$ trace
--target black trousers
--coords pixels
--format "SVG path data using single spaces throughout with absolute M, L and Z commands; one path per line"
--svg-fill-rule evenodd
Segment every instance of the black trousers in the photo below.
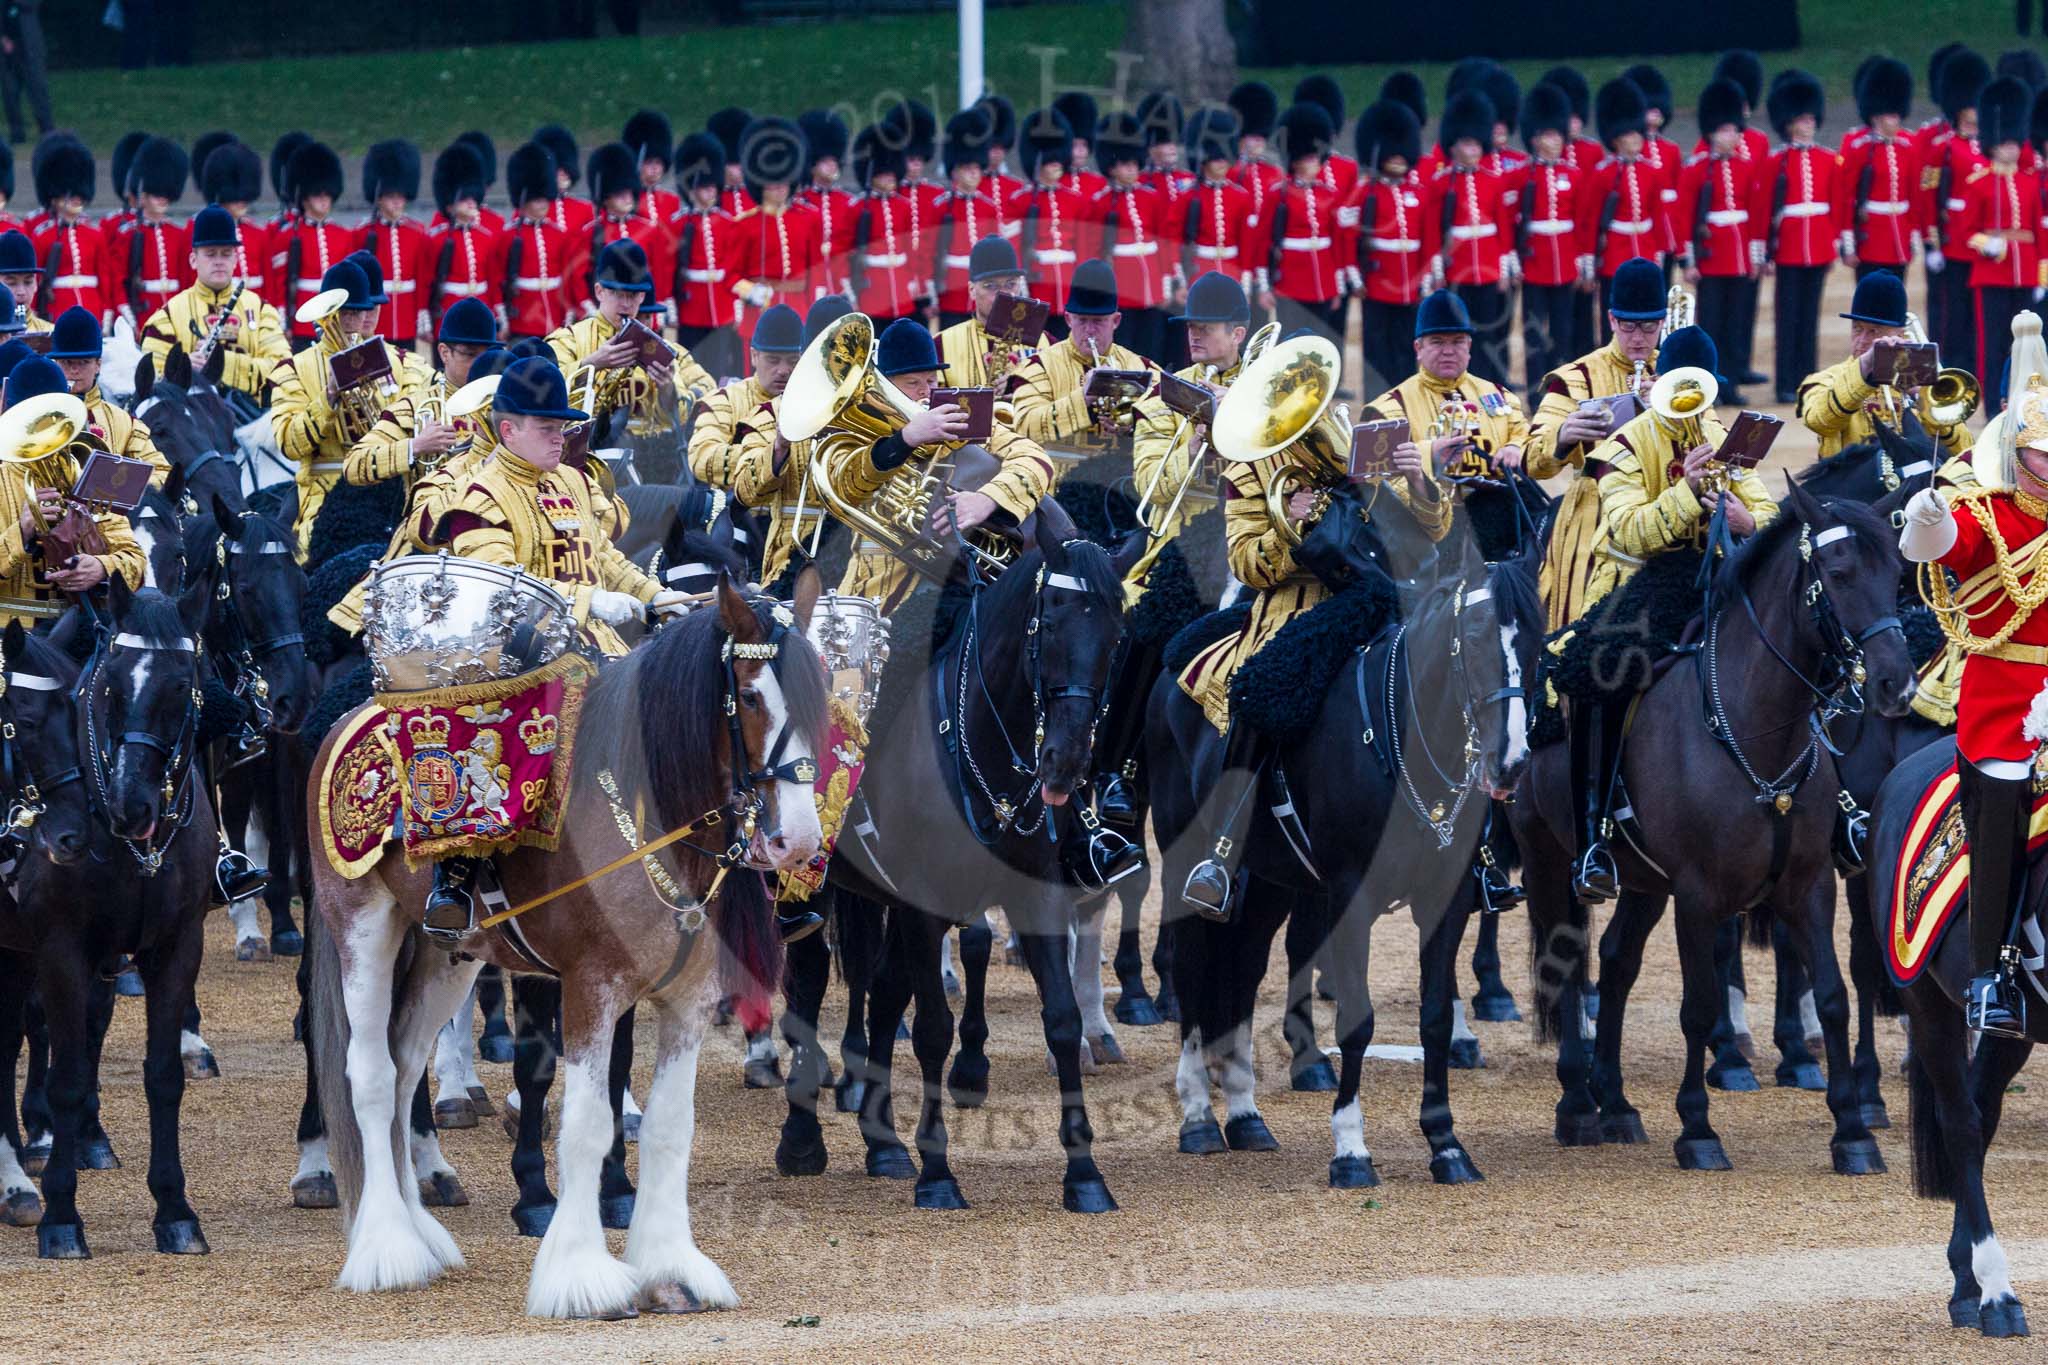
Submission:
M 2009 377 L 2006 372 L 2012 346 L 2011 325 L 2016 314 L 2030 306 L 2032 291 L 2025 287 L 1984 286 L 1973 289 L 1977 353 L 1981 356 L 1982 368 L 1976 370 L 1983 388 L 1985 412 L 1997 412 L 2004 406 Z M 1954 364 L 1943 351 L 1943 364 Z
M 1167 313 L 1161 308 L 1124 308 L 1113 340 L 1157 363 L 1164 363 Z
M 0 60 L 0 102 L 4 102 L 11 141 L 19 143 L 27 140 L 22 101 L 25 94 L 39 134 L 48 134 L 54 125 L 47 75 L 47 45 L 40 17 L 43 0 L 18 0 L 16 7 L 16 51 Z
M 1361 323 L 1361 350 L 1368 372 L 1360 386 L 1361 393 L 1375 396 L 1393 387 L 1414 370 L 1413 339 L 1418 304 L 1394 304 L 1367 299 L 1362 302 Z
M 1465 304 L 1474 328 L 1470 371 L 1483 379 L 1505 386 L 1508 380 L 1510 333 L 1514 314 L 1513 295 L 1497 284 L 1455 285 L 1454 292 Z
M 1345 300 L 1340 298 L 1321 302 L 1307 302 L 1275 295 L 1276 320 L 1283 336 L 1301 327 L 1309 327 L 1336 343 L 1341 348 L 1344 340 Z
M 1574 308 L 1585 297 L 1574 284 L 1541 285 L 1524 282 L 1522 289 L 1523 327 L 1526 385 L 1532 409 L 1544 375 L 1584 353 L 1570 350 Z
M 1743 277 L 1737 297 L 1737 315 L 1731 320 L 1729 349 L 1720 350 L 1720 358 L 1723 371 L 1732 380 L 1739 381 L 1743 374 L 1754 372 L 1754 337 L 1761 283 L 1758 279 Z
M 1924 303 L 1922 312 L 1928 337 L 1942 348 L 1943 357 L 1948 357 L 1949 299 L 1946 291 L 1948 271 L 1932 272 L 1926 271 L 1923 264 Z M 1945 358 L 1943 364 L 1961 364 L 1959 360 Z
M 1779 393 L 1794 393 L 1805 377 L 1817 369 L 1817 334 L 1820 302 L 1827 274 L 1828 266 L 1776 266 L 1774 296 L 1776 314 L 1774 322 L 1775 391 Z
M 1753 293 L 1751 280 L 1743 276 L 1710 276 L 1702 275 L 1696 290 L 1696 322 L 1715 343 L 1725 377 L 1731 390 L 1739 384 L 1740 369 L 1736 368 L 1731 358 L 1737 350 L 1736 331 L 1747 316 L 1747 299 Z
M 734 326 L 729 324 L 721 327 L 683 326 L 677 327 L 677 340 L 718 383 L 743 375 L 745 358 L 741 355 L 738 335 Z
M 939 327 L 942 331 L 969 319 L 973 316 L 972 312 L 955 312 L 947 310 L 941 310 L 939 317 Z
M 1872 263 L 1859 259 L 1855 269 L 1855 277 L 1859 282 L 1871 274 L 1880 271 L 1887 271 L 1904 278 L 1905 274 L 1905 266 L 1892 264 Z
M 1597 292 L 1580 292 L 1573 310 L 1568 348 L 1573 358 L 1591 352 L 1597 344 L 1595 338 L 1602 330 L 1595 317 L 1604 294 L 1603 289 Z
M 1943 366 L 1957 366 L 1970 370 L 1984 380 L 1988 397 L 1991 377 L 1982 361 L 1976 303 L 1969 281 L 1970 270 L 1968 261 L 1950 259 L 1944 269 L 1930 280 L 1930 292 L 1939 292 L 1943 302 L 1943 326 L 1936 336 Z M 1997 412 L 1994 405 L 1988 411 Z

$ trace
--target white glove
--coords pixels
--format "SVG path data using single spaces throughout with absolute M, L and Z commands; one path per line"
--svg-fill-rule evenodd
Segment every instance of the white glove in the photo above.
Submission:
M 1761 241 L 1752 241 L 1749 245 L 1750 261 L 1753 268 L 1759 270 L 1766 264 L 1767 254 L 1765 244 Z
M 1936 274 L 1940 273 L 1945 265 L 1945 258 L 1939 249 L 1930 245 L 1924 250 L 1923 259 L 1927 272 Z
M 1518 253 L 1510 251 L 1503 253 L 1501 262 L 1504 279 L 1511 283 L 1520 281 L 1523 274 L 1523 265 Z
M 611 590 L 597 589 L 592 592 L 590 600 L 590 614 L 606 624 L 616 626 L 642 616 L 643 604 L 631 594 Z
M 2009 244 L 2005 238 L 1988 238 L 1981 250 L 1983 255 L 1991 261 L 2002 261 L 2009 249 Z
M 1853 229 L 1843 229 L 1839 236 L 1838 247 L 1838 254 L 1845 262 L 1855 258 L 1855 241 Z
M 1261 266 L 1256 268 L 1256 291 L 1262 293 L 1270 292 L 1271 286 L 1269 266 Z
M 1940 491 L 1931 488 L 1915 493 L 1905 508 L 1905 522 L 1900 535 L 1900 551 L 1910 562 L 1925 563 L 1937 560 L 1952 548 L 1959 533 L 1950 512 L 1948 500 Z
M 670 590 L 660 592 L 646 604 L 647 610 L 660 615 L 670 617 L 680 617 L 688 614 L 695 604 L 689 595 L 678 591 Z
M 1591 282 L 1595 277 L 1595 257 L 1590 254 L 1582 254 L 1576 258 L 1576 265 L 1579 278 L 1582 282 Z
M 755 283 L 750 287 L 747 298 L 751 305 L 758 308 L 766 308 L 772 302 L 774 295 L 772 288 L 764 283 Z

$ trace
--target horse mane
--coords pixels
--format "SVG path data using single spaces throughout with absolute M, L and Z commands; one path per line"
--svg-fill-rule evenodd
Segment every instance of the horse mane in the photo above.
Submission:
M 149 645 L 155 647 L 171 647 L 189 639 L 187 628 L 176 601 L 158 589 L 146 587 L 135 591 L 120 624 L 124 632 L 139 635 Z
M 1089 596 L 1106 610 L 1120 616 L 1125 608 L 1121 579 L 1106 548 L 1092 541 L 1076 539 L 1063 542 L 1063 571 L 1080 580 Z M 994 613 L 1019 609 L 1024 599 L 1036 592 L 1038 572 L 1046 560 L 1043 551 L 1034 547 L 1021 553 L 986 592 L 987 607 Z
M 9 667 L 33 676 L 53 678 L 69 686 L 77 681 L 80 671 L 79 662 L 42 635 L 23 632 L 23 649 L 20 655 L 9 661 Z
M 1876 442 L 1861 442 L 1844 447 L 1834 454 L 1820 459 L 1794 476 L 1802 486 L 1825 486 L 1837 478 L 1852 475 L 1871 462 L 1881 453 L 1881 447 Z
M 1797 538 L 1806 523 L 1781 502 L 1777 514 L 1731 554 L 1717 571 L 1713 587 L 1717 596 L 1749 586 L 1766 565 L 1792 540 Z M 1850 499 L 1825 499 L 1822 504 L 1828 512 L 1847 526 L 1857 539 L 1879 545 L 1886 544 L 1892 532 L 1882 517 L 1865 504 Z
M 1511 623 L 1532 627 L 1540 638 L 1546 616 L 1539 592 L 1539 572 L 1544 550 L 1539 542 L 1523 549 L 1519 554 L 1495 562 L 1489 569 L 1488 581 L 1497 605 L 1496 614 L 1503 624 Z

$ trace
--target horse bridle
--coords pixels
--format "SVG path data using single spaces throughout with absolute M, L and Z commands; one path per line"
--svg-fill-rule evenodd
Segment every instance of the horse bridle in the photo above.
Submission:
M 1483 754 L 1479 741 L 1475 709 L 1499 702 L 1503 706 L 1523 693 L 1523 688 L 1504 686 L 1474 702 L 1463 647 L 1463 617 L 1465 610 L 1491 599 L 1489 585 L 1468 589 L 1463 578 L 1457 581 L 1451 600 L 1452 631 L 1450 653 L 1465 729 L 1464 753 L 1465 767 L 1461 778 L 1446 773 L 1429 748 L 1426 736 L 1421 736 L 1421 751 L 1440 783 L 1451 793 L 1444 801 L 1426 802 L 1418 790 L 1406 760 L 1407 748 L 1403 745 L 1399 685 L 1404 673 L 1400 662 L 1407 652 L 1407 622 L 1398 627 L 1389 650 L 1385 688 L 1391 758 L 1404 795 L 1415 814 L 1437 839 L 1440 850 L 1454 842 L 1456 826 L 1476 787 Z M 1415 700 L 1412 671 L 1406 671 L 1408 713 L 1419 718 L 1420 712 Z
M 97 705 L 99 677 L 115 649 L 140 649 L 161 652 L 198 652 L 199 644 L 186 638 L 166 644 L 152 644 L 141 637 L 125 633 L 110 635 L 103 626 L 97 632 L 94 652 L 74 692 L 85 733 L 82 761 L 91 779 L 88 797 L 106 819 L 111 817 L 112 801 L 106 773 L 122 748 L 132 745 L 160 752 L 165 759 L 162 819 L 158 822 L 160 831 L 167 825 L 169 830 L 142 842 L 121 838 L 144 876 L 155 876 L 178 833 L 189 824 L 195 808 L 194 756 L 198 714 L 203 698 L 197 686 L 192 689 L 191 705 L 184 708 L 177 736 L 169 743 L 151 731 L 123 731 L 110 749 L 103 744 Z
M 250 551 L 224 537 L 216 543 L 214 583 L 206 626 L 218 626 L 219 638 L 214 656 L 216 670 L 235 697 L 254 711 L 259 729 L 271 728 L 270 685 L 258 662 L 292 646 L 304 646 L 304 633 L 296 630 L 251 640 L 241 618 L 227 562 L 229 554 L 292 555 L 294 547 L 282 541 L 267 541 Z
M 0 839 L 25 836 L 48 808 L 46 795 L 72 782 L 83 780 L 83 768 L 76 764 L 39 782 L 20 749 L 18 728 L 14 713 L 13 693 L 16 688 L 58 691 L 65 686 L 60 680 L 39 675 L 18 674 L 10 670 L 4 657 L 0 657 L 0 795 L 7 803 Z
M 808 786 L 815 783 L 818 771 L 815 759 L 805 755 L 789 761 L 782 758 L 796 725 L 788 715 L 760 769 L 748 767 L 743 727 L 738 712 L 737 660 L 763 661 L 780 681 L 784 643 L 795 629 L 795 615 L 788 606 L 778 601 L 754 609 L 757 618 L 768 632 L 767 640 L 756 643 L 740 642 L 727 633 L 721 651 L 724 686 L 723 709 L 726 720 L 734 783 L 733 797 L 724 810 L 734 829 L 733 842 L 721 851 L 698 849 L 728 868 L 742 863 L 766 803 L 766 787 L 774 782 L 790 782 Z

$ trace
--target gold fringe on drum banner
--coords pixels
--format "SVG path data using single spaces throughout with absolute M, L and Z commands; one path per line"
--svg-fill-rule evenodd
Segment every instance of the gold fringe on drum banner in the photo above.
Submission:
M 829 702 L 830 731 L 827 751 L 820 759 L 820 778 L 813 789 L 823 835 L 818 853 L 800 868 L 778 874 L 777 900 L 788 904 L 807 900 L 821 888 L 826 878 L 830 859 L 864 769 L 864 753 L 867 737 L 850 697 L 834 695 Z

